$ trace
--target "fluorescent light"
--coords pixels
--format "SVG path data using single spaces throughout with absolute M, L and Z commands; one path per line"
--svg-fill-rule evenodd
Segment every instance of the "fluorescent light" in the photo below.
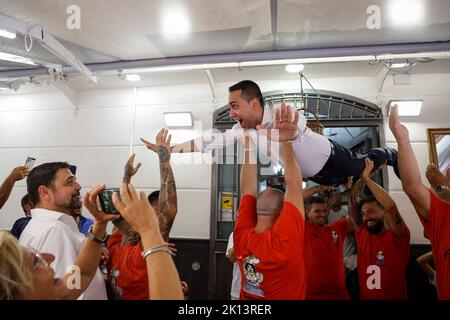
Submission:
M 290 64 L 285 66 L 285 71 L 289 72 L 290 73 L 298 73 L 304 70 L 304 65 L 302 64 Z
M 0 36 L 3 37 L 10 39 L 14 39 L 16 38 L 16 34 L 15 32 L 11 32 L 3 29 L 0 29 Z
M 395 26 L 416 26 L 422 23 L 424 19 L 424 8 L 422 0 L 396 0 L 390 2 L 389 13 L 391 23 Z
M 141 77 L 137 74 L 127 74 L 126 76 L 125 74 L 125 79 L 132 82 L 136 82 L 141 80 Z
M 419 116 L 420 114 L 423 101 L 421 100 L 416 100 L 414 101 L 391 101 L 390 105 L 390 109 L 393 105 L 397 104 L 398 108 L 398 112 L 399 116 Z
M 409 65 L 408 63 L 392 63 L 390 67 L 390 68 L 394 69 L 398 69 L 403 68 Z
M 0 53 L 0 60 L 12 62 L 16 63 L 32 65 L 36 66 L 37 64 L 33 61 L 30 59 L 20 56 L 12 54 L 1 52 Z
M 172 8 L 165 12 L 162 17 L 162 32 L 165 37 L 171 40 L 175 40 L 178 39 L 183 38 L 190 33 L 191 29 L 190 21 L 187 16 L 186 11 L 180 8 Z
M 189 112 L 177 112 L 173 113 L 164 113 L 164 117 L 166 125 L 169 127 L 192 127 L 193 123 L 192 118 L 192 114 Z

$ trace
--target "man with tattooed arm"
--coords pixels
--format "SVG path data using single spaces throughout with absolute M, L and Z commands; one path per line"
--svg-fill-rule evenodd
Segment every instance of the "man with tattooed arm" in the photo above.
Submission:
M 109 281 L 116 299 L 131 300 L 147 300 L 149 295 L 146 264 L 141 254 L 142 250 L 141 240 L 138 233 L 132 229 L 128 222 L 123 217 L 112 221 L 120 232 L 113 233 L 108 241 L 108 248 L 110 252 L 110 259 L 108 266 Z M 166 129 L 161 129 L 156 138 L 156 148 L 154 151 L 158 154 L 160 166 L 161 184 L 159 199 L 158 217 L 161 234 L 167 240 L 177 212 L 177 200 L 176 187 L 174 178 L 170 163 L 170 141 L 171 137 L 168 133 Z M 129 184 L 132 176 L 136 174 L 141 164 L 139 162 L 135 167 L 133 163 L 135 155 L 133 153 L 130 157 L 125 166 L 123 182 Z

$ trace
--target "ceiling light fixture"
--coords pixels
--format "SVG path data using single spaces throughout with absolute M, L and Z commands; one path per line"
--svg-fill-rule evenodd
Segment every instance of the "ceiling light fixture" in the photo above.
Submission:
M 304 65 L 302 64 L 290 64 L 285 66 L 285 71 L 287 71 L 289 73 L 298 73 L 303 71 L 304 69 Z
M 164 113 L 164 118 L 165 122 L 168 127 L 192 127 L 193 125 L 192 114 L 189 112 L 175 112 L 173 113 Z
M 162 17 L 162 32 L 165 37 L 171 40 L 174 40 L 182 38 L 189 34 L 191 30 L 191 25 L 189 20 L 185 11 L 179 8 L 172 8 L 165 12 Z
M 12 54 L 1 52 L 0 53 L 0 60 L 7 61 L 15 63 L 25 64 L 30 65 L 37 66 L 37 64 L 35 62 L 28 58 Z
M 10 39 L 14 39 L 16 38 L 16 34 L 15 32 L 11 32 L 7 30 L 3 29 L 0 29 L 0 36 L 6 38 Z
M 419 25 L 423 22 L 424 18 L 424 8 L 422 0 L 398 0 L 390 2 L 389 12 L 390 20 L 392 25 L 400 27 L 409 26 L 415 26 Z
M 133 82 L 137 82 L 141 80 L 141 79 L 140 75 L 136 74 L 126 74 L 124 78 L 129 81 Z
M 419 116 L 422 108 L 423 100 L 394 100 L 396 101 L 391 101 L 389 105 L 389 113 L 392 106 L 396 104 L 398 107 L 398 112 L 399 116 Z

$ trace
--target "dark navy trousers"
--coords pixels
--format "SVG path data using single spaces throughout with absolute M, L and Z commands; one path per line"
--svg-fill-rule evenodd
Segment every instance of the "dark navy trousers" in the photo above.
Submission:
M 368 157 L 374 162 L 374 167 L 377 168 L 386 162 L 389 165 L 394 167 L 394 170 L 398 177 L 397 156 L 397 150 L 388 147 L 371 149 L 366 153 L 357 153 L 350 150 L 331 140 L 329 140 L 331 144 L 331 153 L 329 159 L 319 173 L 309 179 L 321 185 L 337 185 L 346 183 L 348 177 L 353 176 L 355 181 L 358 179 L 365 167 L 365 158 Z

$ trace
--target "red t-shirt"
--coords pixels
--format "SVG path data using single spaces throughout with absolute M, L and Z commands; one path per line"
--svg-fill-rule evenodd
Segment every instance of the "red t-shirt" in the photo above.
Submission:
M 362 300 L 407 300 L 406 271 L 409 259 L 410 245 L 410 234 L 408 228 L 405 229 L 405 233 L 401 239 L 397 237 L 390 228 L 382 234 L 371 234 L 363 224 L 359 231 L 355 232 L 358 254 L 357 261 L 359 278 L 360 296 Z
M 148 280 L 146 263 L 145 262 L 141 255 L 142 251 L 140 242 L 136 245 L 121 246 L 120 244 L 122 235 L 118 232 L 112 234 L 108 241 L 108 249 L 110 253 L 110 259 L 107 268 L 108 268 L 109 280 L 116 298 L 122 300 L 149 300 Z
M 320 227 L 316 226 L 309 222 L 305 223 L 305 247 L 304 255 L 306 274 L 306 299 L 311 300 L 349 300 L 350 298 L 346 288 L 346 280 L 344 263 L 343 258 L 343 246 L 345 238 L 348 233 L 348 221 L 345 219 L 334 222 L 333 224 Z
M 242 278 L 241 299 L 275 300 L 280 299 L 299 300 L 305 298 L 305 270 L 303 258 L 304 232 L 304 220 L 299 211 L 292 203 L 285 201 L 279 216 L 274 225 L 260 234 L 253 231 L 257 221 L 256 212 L 256 198 L 246 194 L 241 200 L 233 239 L 235 254 L 238 259 Z
M 432 248 L 434 262 L 436 270 L 436 281 L 438 296 L 439 299 L 444 300 L 450 300 L 450 203 L 439 198 L 435 193 L 430 190 L 430 209 L 428 215 L 428 221 L 425 221 L 419 213 L 419 217 L 429 237 Z

